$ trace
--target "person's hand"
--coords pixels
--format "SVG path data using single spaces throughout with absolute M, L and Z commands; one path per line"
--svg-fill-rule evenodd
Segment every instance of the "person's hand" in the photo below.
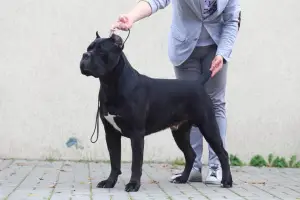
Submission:
M 133 21 L 129 15 L 122 15 L 118 18 L 117 22 L 116 22 L 112 25 L 111 30 L 113 32 L 117 29 L 126 31 L 130 29 L 131 29 L 132 25 L 133 25 Z
M 213 77 L 222 69 L 223 65 L 223 57 L 219 55 L 215 56 L 215 57 L 212 62 L 210 70 L 212 73 L 211 77 Z

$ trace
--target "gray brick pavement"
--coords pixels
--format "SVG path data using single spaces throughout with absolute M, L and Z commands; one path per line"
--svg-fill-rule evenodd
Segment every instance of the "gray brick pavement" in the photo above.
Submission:
M 128 193 L 124 191 L 125 184 L 129 181 L 130 173 L 130 164 L 126 163 L 122 163 L 122 173 L 114 189 L 102 189 L 96 188 L 97 183 L 101 180 L 107 177 L 110 171 L 110 165 L 106 163 L 57 161 L 57 162 L 16 160 L 0 160 L 0 199 L 7 200 L 88 200 L 96 199 L 103 200 L 209 200 L 219 200 L 223 199 L 238 200 L 266 200 L 270 199 L 295 200 L 300 200 L 300 169 L 287 169 L 243 167 L 232 167 L 234 183 L 234 187 L 229 189 L 220 188 L 219 186 L 212 186 L 201 183 L 175 184 L 168 182 L 169 178 L 174 171 L 180 170 L 180 167 L 175 168 L 167 164 L 144 164 L 143 168 L 142 185 L 139 192 Z M 203 172 L 206 173 L 207 169 L 204 168 Z

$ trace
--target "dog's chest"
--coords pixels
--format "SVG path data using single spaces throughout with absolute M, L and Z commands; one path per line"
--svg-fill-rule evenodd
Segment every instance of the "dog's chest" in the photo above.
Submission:
M 118 131 L 124 136 L 126 136 L 126 134 L 129 122 L 128 119 L 128 113 L 124 111 L 124 107 L 123 109 L 118 107 L 112 106 L 104 106 L 103 115 L 103 116 L 106 120 L 114 129 Z
M 121 133 L 122 133 L 122 131 L 118 124 L 116 122 L 116 118 L 118 117 L 117 115 L 113 115 L 108 112 L 104 115 L 104 117 L 107 121 L 108 122 L 117 130 Z

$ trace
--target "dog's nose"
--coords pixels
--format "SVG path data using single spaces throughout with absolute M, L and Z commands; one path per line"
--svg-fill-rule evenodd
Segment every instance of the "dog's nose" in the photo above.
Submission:
M 84 53 L 83 56 L 83 57 L 84 60 L 88 59 L 90 54 L 88 53 Z

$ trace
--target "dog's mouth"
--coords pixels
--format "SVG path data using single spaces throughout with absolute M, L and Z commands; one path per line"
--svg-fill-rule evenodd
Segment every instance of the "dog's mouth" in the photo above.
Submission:
M 86 76 L 91 76 L 92 75 L 91 72 L 87 71 L 89 70 L 84 70 L 80 72 L 82 73 L 82 74 Z
M 92 76 L 93 75 L 92 72 L 86 69 L 82 69 L 81 72 L 83 75 L 88 76 Z
M 92 75 L 91 71 L 86 68 L 84 63 L 82 61 L 80 64 L 80 69 L 82 74 L 87 76 L 91 76 Z
M 91 76 L 95 78 L 99 78 L 99 76 L 97 76 L 94 72 L 90 70 L 85 68 L 81 68 L 81 73 L 86 76 Z

